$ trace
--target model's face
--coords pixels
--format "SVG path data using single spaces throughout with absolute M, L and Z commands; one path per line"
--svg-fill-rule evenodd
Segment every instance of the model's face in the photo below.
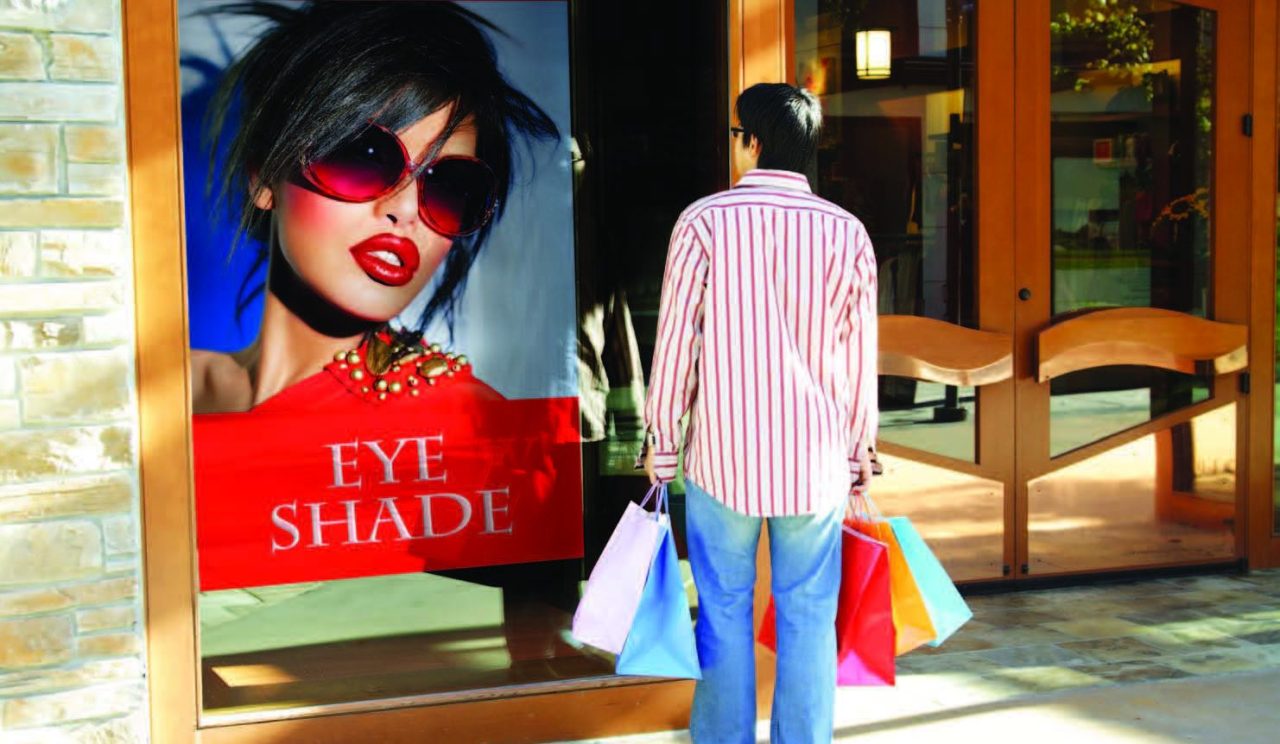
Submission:
M 358 203 L 340 201 L 288 181 L 269 189 L 261 189 L 254 198 L 258 208 L 272 210 L 272 227 L 285 259 L 300 278 L 329 303 L 351 315 L 371 321 L 384 322 L 399 314 L 420 292 L 445 258 L 454 240 L 433 231 L 420 217 L 418 207 L 418 184 L 407 176 L 398 188 L 373 201 Z M 397 132 L 414 163 L 420 163 L 446 126 L 451 111 L 446 107 Z M 439 155 L 476 156 L 476 132 L 470 121 L 457 129 L 441 147 Z

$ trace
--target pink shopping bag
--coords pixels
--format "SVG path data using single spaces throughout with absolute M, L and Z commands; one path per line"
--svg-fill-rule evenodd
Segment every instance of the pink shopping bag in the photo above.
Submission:
M 662 532 L 660 519 L 669 519 L 658 509 L 651 513 L 644 508 L 660 490 L 665 491 L 665 484 L 656 484 L 650 490 L 641 504 L 629 503 L 590 575 L 573 620 L 572 633 L 577 640 L 615 654 L 620 653 L 630 631 Z
M 837 650 L 837 684 L 841 686 L 893 686 L 895 682 L 895 630 L 891 609 L 890 572 L 886 544 L 860 532 L 854 522 L 847 520 L 843 527 L 842 554 L 842 570 L 836 622 Z M 776 610 L 771 599 L 757 639 L 767 647 L 776 651 Z

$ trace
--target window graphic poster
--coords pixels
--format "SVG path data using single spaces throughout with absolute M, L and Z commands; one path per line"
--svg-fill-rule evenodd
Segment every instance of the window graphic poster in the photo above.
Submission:
M 220 2 L 180 0 L 182 111 L 195 488 L 200 590 L 577 558 L 583 550 L 573 228 L 569 142 L 568 2 Z

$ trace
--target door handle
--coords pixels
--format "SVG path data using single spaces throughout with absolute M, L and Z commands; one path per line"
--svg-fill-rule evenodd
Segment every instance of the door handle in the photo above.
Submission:
M 1018 298 L 1022 301 L 1027 301 L 1031 298 L 1032 294 L 1029 288 L 1023 287 L 1018 292 Z

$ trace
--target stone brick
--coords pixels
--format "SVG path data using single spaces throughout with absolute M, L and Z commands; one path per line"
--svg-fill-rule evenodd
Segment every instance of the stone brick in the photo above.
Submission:
M 78 639 L 78 655 L 83 658 L 101 656 L 108 657 L 130 656 L 139 653 L 141 646 L 138 636 L 134 633 L 114 633 L 90 636 L 83 636 Z
M 90 125 L 66 125 L 65 130 L 65 139 L 67 159 L 72 163 L 119 163 L 124 161 L 125 150 L 123 129 L 116 126 Z
M 59 34 L 52 34 L 50 38 L 52 57 L 49 73 L 52 79 L 61 80 L 111 82 L 118 79 L 122 65 L 118 43 L 114 38 L 107 36 L 94 36 Z
M 88 345 L 96 345 L 115 344 L 127 342 L 134 336 L 134 326 L 132 314 L 126 310 L 122 310 L 101 315 L 85 316 L 82 320 L 84 333 L 83 342 Z
M 106 682 L 138 680 L 144 675 L 142 660 L 134 658 L 119 658 L 89 661 L 74 667 L 50 669 L 34 669 L 0 675 L 0 696 L 13 697 L 89 686 Z
M 21 728 L 124 715 L 140 707 L 145 695 L 145 686 L 139 682 L 101 684 L 72 691 L 8 700 L 5 704 L 3 722 L 5 727 Z
M 97 196 L 122 196 L 125 190 L 124 168 L 122 164 L 72 163 L 67 165 L 68 193 L 74 195 Z
M 0 195 L 54 194 L 58 192 L 58 134 L 56 125 L 18 124 L 0 124 Z
M 16 393 L 17 375 L 16 360 L 10 357 L 0 357 L 0 397 L 10 396 Z
M 104 476 L 97 476 L 5 486 L 0 486 L 0 522 L 7 523 L 74 516 L 86 516 L 126 512 L 130 510 L 134 501 L 132 483 L 125 474 L 111 474 Z M 123 519 L 132 520 L 126 514 Z
M 41 275 L 52 277 L 98 277 L 122 274 L 127 266 L 127 248 L 124 232 L 119 230 L 100 231 L 66 230 L 44 230 L 40 236 Z
M 31 350 L 64 348 L 78 344 L 82 336 L 82 321 L 79 317 L 54 320 L 18 320 L 0 321 L 0 350 Z
M 32 232 L 0 232 L 0 279 L 23 278 L 34 276 L 36 269 L 37 248 L 36 233 Z
M 119 120 L 121 98 L 119 86 L 86 84 L 35 82 L 0 83 L 0 120 L 23 121 L 115 122 Z
M 115 228 L 123 225 L 124 209 L 122 201 L 106 198 L 68 197 L 69 198 L 18 199 L 4 201 L 4 209 L 0 210 L 0 228 L 36 228 L 50 226 L 70 228 Z M 0 98 L 5 94 L 0 90 Z
M 89 633 L 108 630 L 132 629 L 137 624 L 137 611 L 133 605 L 125 606 L 88 609 L 76 612 L 76 622 L 78 633 Z
M 62 587 L 59 591 L 70 598 L 76 605 L 94 605 L 111 603 L 138 596 L 138 585 L 137 578 L 133 576 L 103 579 L 95 582 Z
M 132 515 L 120 515 L 103 520 L 103 529 L 106 551 L 109 556 L 115 555 L 136 553 L 139 549 L 138 522 Z
M 89 473 L 123 469 L 133 466 L 133 441 L 131 429 L 125 425 L 112 425 L 33 430 L 0 433 L 0 483 L 11 483 L 66 474 Z M 0 561 L 0 574 L 4 571 L 3 561 Z
M 118 3 L 105 0 L 0 0 L 0 26 L 44 30 L 86 32 L 108 32 L 118 29 L 120 9 Z
M 24 423 L 38 423 L 104 421 L 126 416 L 130 411 L 132 373 L 129 354 L 124 348 L 104 351 L 89 351 L 32 356 L 20 359 L 20 397 L 23 407 Z
M 15 399 L 0 399 L 0 431 L 5 431 L 17 429 L 22 427 L 22 420 L 20 403 Z
M 0 284 L 0 316 L 50 316 L 84 311 L 113 310 L 122 306 L 124 301 L 124 285 L 117 281 L 94 281 L 90 282 L 66 282 L 35 284 Z
M 0 32 L 0 79 L 19 80 L 40 80 L 45 78 L 44 59 L 43 50 L 38 40 L 30 34 L 22 33 Z
M 100 573 L 103 563 L 102 538 L 97 525 L 91 522 L 78 520 L 11 525 L 0 525 L 0 586 L 46 583 L 87 577 Z
M 125 553 L 123 554 L 107 555 L 104 565 L 104 571 L 109 575 L 118 576 L 128 574 L 136 571 L 141 562 L 140 556 L 135 553 Z
M 46 588 L 32 590 L 0 593 L 0 617 L 5 617 L 49 612 L 67 608 L 73 605 L 73 600 L 66 594 L 56 589 Z M 4 695 L 3 689 L 3 683 L 0 683 L 0 695 Z
M 0 669 L 11 669 L 58 664 L 69 660 L 73 657 L 74 633 L 70 615 L 65 613 L 43 617 L 0 620 Z

